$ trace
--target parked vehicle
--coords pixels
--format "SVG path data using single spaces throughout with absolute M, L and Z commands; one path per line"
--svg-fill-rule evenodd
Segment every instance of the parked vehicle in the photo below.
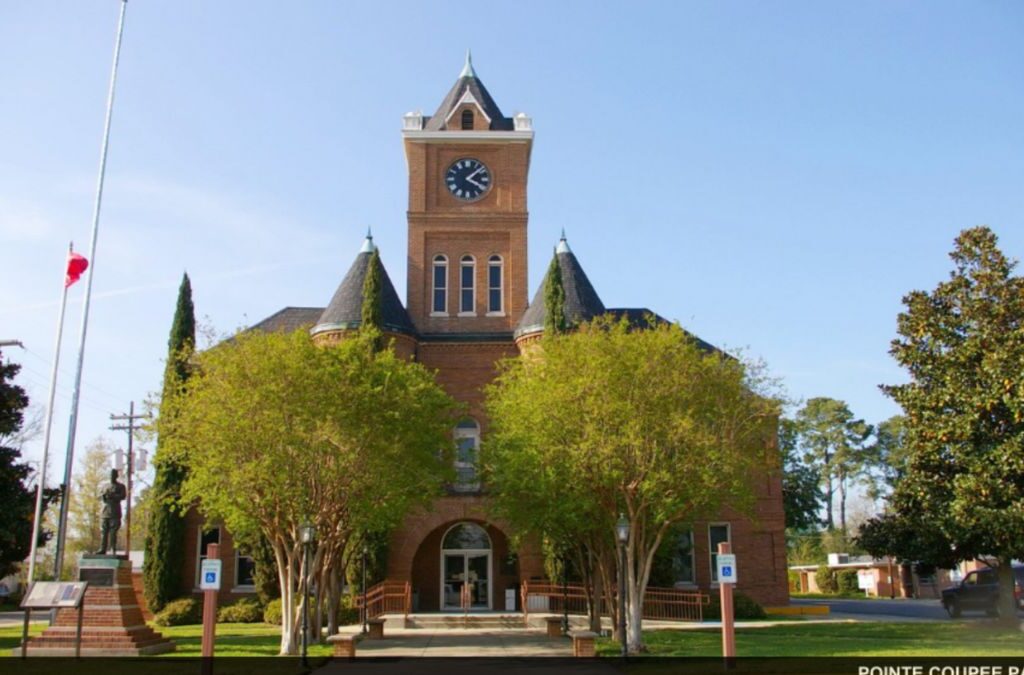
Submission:
M 970 572 L 959 585 L 942 590 L 941 602 L 951 618 L 958 618 L 963 611 L 979 610 L 993 616 L 998 615 L 998 597 L 999 587 L 997 569 L 986 568 Z M 1024 608 L 1024 565 L 1015 565 L 1013 569 L 1016 581 L 1014 590 L 1015 602 L 1019 610 Z

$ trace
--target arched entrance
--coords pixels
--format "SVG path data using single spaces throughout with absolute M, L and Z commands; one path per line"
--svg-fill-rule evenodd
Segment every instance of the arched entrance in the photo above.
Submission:
M 483 528 L 473 522 L 461 522 L 449 528 L 442 539 L 440 567 L 441 571 L 440 586 L 441 611 L 462 610 L 463 592 L 468 593 L 469 609 L 483 610 L 492 608 L 493 549 L 490 538 Z

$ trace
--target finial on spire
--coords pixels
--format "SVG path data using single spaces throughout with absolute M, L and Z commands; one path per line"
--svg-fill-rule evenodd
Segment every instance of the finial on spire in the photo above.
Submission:
M 376 248 L 373 242 L 373 238 L 371 229 L 368 225 L 366 237 L 362 246 L 359 253 L 372 253 Z
M 555 250 L 556 253 L 570 253 L 571 251 L 566 238 L 564 227 L 563 226 L 561 233 L 561 237 L 557 246 Z
M 471 50 L 467 49 L 465 64 L 463 69 L 460 74 L 460 78 L 467 77 L 476 78 L 477 76 L 473 67 L 472 63 L 472 59 Z

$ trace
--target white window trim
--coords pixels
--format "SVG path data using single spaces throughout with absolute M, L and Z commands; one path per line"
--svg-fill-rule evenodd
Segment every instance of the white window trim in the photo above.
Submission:
M 476 316 L 476 259 L 471 255 L 467 254 L 460 257 L 459 274 L 459 297 L 458 301 L 459 311 L 457 316 L 462 317 Z M 469 268 L 472 270 L 471 275 L 472 286 L 468 288 L 463 285 L 463 269 Z M 462 301 L 463 295 L 467 290 L 471 291 L 471 306 L 468 310 L 463 308 Z M 469 260 L 465 260 L 468 256 Z
M 448 307 L 450 293 L 449 292 L 449 262 L 447 256 L 442 254 L 438 254 L 432 257 L 431 274 L 431 293 L 429 302 L 431 309 L 430 316 L 435 317 L 445 317 L 449 316 Z M 445 289 L 440 289 L 436 287 L 436 272 L 438 267 L 444 267 Z M 435 309 L 435 297 L 438 290 L 444 290 L 444 310 L 440 312 Z M 437 259 L 443 257 L 443 261 Z
M 707 536 L 709 560 L 709 578 L 711 587 L 718 587 L 718 581 L 715 577 L 717 572 L 715 560 L 717 553 L 716 546 L 714 550 L 711 541 L 711 528 L 724 526 L 727 530 L 727 535 L 726 542 L 732 543 L 732 539 L 731 522 L 722 522 L 716 522 L 708 523 L 707 530 Z
M 204 531 L 209 531 L 216 529 L 218 532 L 218 544 L 219 546 L 223 537 L 223 530 L 221 526 L 216 526 L 207 530 L 200 526 L 197 531 L 197 551 L 195 561 L 194 586 L 194 590 L 199 590 L 200 586 L 201 566 L 202 561 L 207 557 L 203 555 L 202 543 Z
M 475 418 L 465 418 L 473 421 L 476 426 L 472 429 L 455 427 L 453 434 L 453 439 L 457 444 L 458 439 L 467 438 L 472 438 L 476 440 L 474 448 L 478 459 L 481 439 L 481 431 L 479 423 Z M 457 492 L 475 492 L 480 490 L 481 484 L 479 478 L 479 463 L 475 461 L 472 465 L 477 479 L 475 483 L 459 483 L 456 475 L 456 481 L 451 487 Z M 457 453 L 453 465 L 457 471 L 460 467 L 470 466 L 469 463 L 458 461 Z
M 504 279 L 504 261 L 501 255 L 493 254 L 488 257 L 487 266 L 487 306 L 488 310 L 485 316 L 505 316 Z M 490 303 L 490 295 L 493 290 L 498 290 L 501 308 L 498 310 L 492 310 Z M 495 267 L 499 268 L 499 283 L 496 288 L 491 286 L 491 269 Z M 491 259 L 498 258 L 497 262 Z
M 447 554 L 464 556 L 464 565 L 468 565 L 468 557 L 486 554 L 487 558 L 488 577 L 487 582 L 487 610 L 491 610 L 493 606 L 494 569 L 493 560 L 494 545 L 485 527 L 481 524 L 470 521 L 461 521 L 447 529 L 442 537 L 440 556 L 440 589 L 439 593 L 441 612 L 460 611 L 460 608 L 445 607 L 445 558 Z M 443 549 L 444 540 L 452 529 L 467 523 L 472 524 L 482 529 L 487 537 L 489 545 L 488 549 Z M 463 579 L 464 585 L 467 580 Z

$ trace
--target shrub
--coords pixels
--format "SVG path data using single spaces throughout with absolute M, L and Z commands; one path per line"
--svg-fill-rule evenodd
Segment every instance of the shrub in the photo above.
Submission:
M 202 623 L 202 605 L 198 599 L 187 597 L 169 602 L 154 618 L 154 623 L 159 626 L 177 626 Z
M 821 593 L 834 594 L 838 591 L 838 587 L 835 573 L 826 565 L 819 565 L 815 573 L 815 578 L 818 588 Z
M 275 625 L 282 625 L 282 603 L 280 598 L 276 598 L 267 603 L 263 613 L 263 621 L 268 624 Z
M 219 608 L 216 620 L 220 623 L 257 623 L 264 620 L 264 612 L 263 608 L 255 598 L 242 598 L 236 602 Z
M 858 574 L 856 570 L 842 570 L 836 574 L 838 592 L 844 594 L 857 594 L 861 591 L 858 586 Z
M 802 590 L 800 580 L 800 573 L 793 570 L 788 570 L 787 575 L 788 584 L 790 592 L 801 592 Z
M 733 599 L 734 619 L 741 620 L 764 619 L 766 614 L 762 606 L 750 597 L 740 592 L 734 592 Z M 710 605 L 703 607 L 703 619 L 710 621 L 721 621 L 720 595 L 712 594 L 710 600 Z

